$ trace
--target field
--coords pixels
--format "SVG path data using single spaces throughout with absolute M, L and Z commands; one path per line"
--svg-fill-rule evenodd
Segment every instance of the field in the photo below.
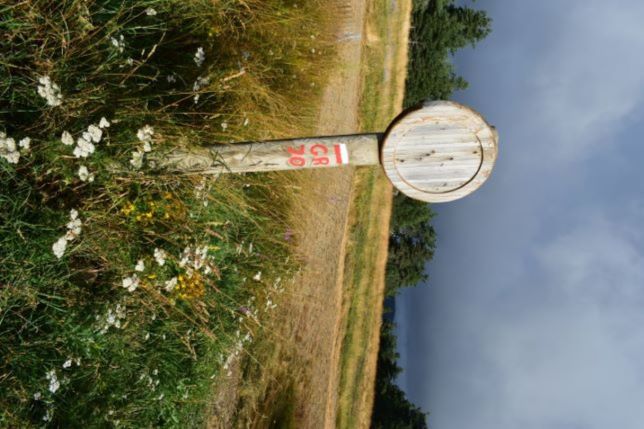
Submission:
M 201 427 L 351 427 L 369 425 L 386 252 L 390 190 L 378 169 L 209 177 L 168 175 L 154 169 L 154 158 L 177 147 L 319 133 L 350 133 L 361 127 L 381 127 L 399 107 L 401 53 L 407 42 L 379 43 L 388 34 L 398 34 L 402 11 L 390 11 L 392 19 L 375 22 L 380 13 L 360 0 L 349 3 L 266 1 L 139 0 L 130 2 L 32 0 L 0 5 L 0 133 L 0 222 L 0 427 L 52 426 Z M 386 94 L 371 114 L 365 108 L 379 92 Z

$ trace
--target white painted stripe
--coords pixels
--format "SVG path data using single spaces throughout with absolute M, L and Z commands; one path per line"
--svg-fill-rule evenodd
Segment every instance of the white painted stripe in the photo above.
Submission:
M 342 164 L 348 164 L 349 162 L 349 156 L 347 146 L 346 144 L 340 144 L 340 149 Z

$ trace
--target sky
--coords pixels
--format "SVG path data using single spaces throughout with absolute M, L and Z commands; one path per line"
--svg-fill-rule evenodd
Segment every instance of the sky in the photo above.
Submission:
M 499 158 L 490 180 L 474 194 L 455 202 L 435 206 L 438 241 L 435 258 L 427 265 L 428 283 L 404 290 L 397 299 L 396 321 L 402 374 L 397 381 L 412 401 L 429 413 L 428 422 L 431 429 L 644 429 L 644 127 L 644 2 L 640 0 L 479 0 L 474 6 L 488 11 L 493 20 L 491 35 L 474 49 L 466 49 L 455 56 L 456 71 L 470 82 L 470 88 L 455 95 L 454 100 L 471 105 L 499 130 Z

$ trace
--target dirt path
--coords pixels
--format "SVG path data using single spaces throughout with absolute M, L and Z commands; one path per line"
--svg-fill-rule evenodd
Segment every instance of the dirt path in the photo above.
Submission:
M 342 290 L 348 220 L 354 171 L 351 167 L 337 169 L 306 172 L 303 182 L 307 197 L 300 208 L 299 219 L 300 252 L 306 263 L 296 282 L 308 298 L 297 311 L 299 315 L 296 336 L 310 364 L 306 383 L 299 389 L 305 396 L 299 400 L 299 427 L 313 428 L 334 427 L 339 377 L 338 370 L 342 336 L 338 334 L 341 328 Z M 324 92 L 321 107 L 318 130 L 320 134 L 352 133 L 358 131 L 358 121 L 361 75 L 362 34 L 365 9 L 365 0 L 351 0 L 343 5 L 345 20 L 338 33 L 338 61 L 340 65 L 330 78 Z

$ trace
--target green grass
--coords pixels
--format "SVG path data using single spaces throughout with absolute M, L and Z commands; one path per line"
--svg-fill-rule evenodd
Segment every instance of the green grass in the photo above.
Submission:
M 350 233 L 345 264 L 345 272 L 343 296 L 343 334 L 339 367 L 340 375 L 338 390 L 339 394 L 336 418 L 336 427 L 341 428 L 363 427 L 368 422 L 373 398 L 373 381 L 375 377 L 375 362 L 373 353 L 377 353 L 377 343 L 384 293 L 384 270 L 378 265 L 384 262 L 383 246 L 387 247 L 387 240 L 382 238 L 383 225 L 388 225 L 389 217 L 391 192 L 383 173 L 376 168 L 361 168 L 356 173 L 356 179 L 350 217 Z
M 382 171 L 374 168 L 361 168 L 356 173 L 350 218 L 349 239 L 344 273 L 342 342 L 339 369 L 340 373 L 336 419 L 336 427 L 341 428 L 365 427 L 369 424 L 374 395 L 374 382 L 376 375 L 376 359 L 384 289 L 384 260 L 391 205 L 391 189 Z M 404 30 L 412 4 L 402 1 L 393 3 L 386 0 L 374 0 L 368 4 L 366 18 L 367 38 L 362 57 L 363 68 L 360 105 L 360 123 L 363 130 L 383 131 L 399 112 L 405 74 L 404 70 L 407 38 Z M 383 226 L 385 237 L 383 241 Z
M 211 178 L 172 176 L 154 171 L 149 160 L 177 146 L 294 135 L 313 121 L 313 110 L 301 100 L 315 98 L 328 56 L 312 55 L 311 48 L 332 52 L 322 34 L 321 3 L 316 0 L 294 2 L 277 0 L 149 0 L 123 1 L 31 0 L 0 5 L 0 130 L 3 134 L 0 157 L 0 426 L 5 427 L 199 427 L 203 424 L 213 376 L 225 370 L 228 357 L 243 353 L 261 325 L 265 285 L 290 272 L 289 245 L 284 239 L 290 188 L 285 175 L 243 176 Z M 65 130 L 76 140 L 92 125 L 98 125 L 104 117 L 110 122 L 89 157 L 79 159 L 60 139 Z M 60 259 L 51 246 L 67 234 L 72 208 L 82 223 L 81 231 L 72 234 Z M 46 76 L 55 84 L 53 102 L 49 103 L 38 93 L 39 79 Z M 150 154 L 136 133 L 147 125 L 153 128 Z M 125 289 L 122 281 L 137 274 L 138 288 Z M 26 137 L 31 138 L 30 150 L 11 145 Z M 163 266 L 155 260 L 154 249 L 162 249 L 166 255 Z M 91 182 L 79 176 L 81 165 L 96 178 Z M 140 169 L 131 163 L 135 151 L 143 154 Z M 200 66 L 194 57 L 200 47 L 206 57 Z M 17 163 L 7 162 L 16 152 L 21 154 Z M 140 259 L 146 268 L 134 271 Z M 165 287 L 176 278 L 175 288 Z

